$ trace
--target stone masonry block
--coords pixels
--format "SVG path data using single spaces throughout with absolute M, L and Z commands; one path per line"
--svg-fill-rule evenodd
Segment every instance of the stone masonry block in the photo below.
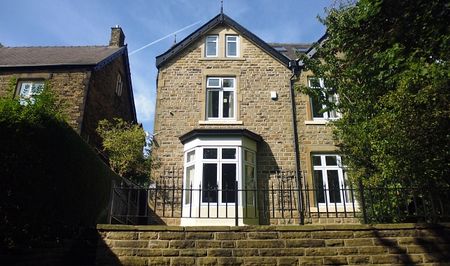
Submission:
M 325 241 L 323 240 L 311 239 L 307 240 L 303 239 L 295 239 L 291 240 L 286 240 L 286 247 L 324 247 L 325 245 Z
M 107 234 L 107 238 L 109 239 L 120 240 L 134 240 L 138 239 L 138 233 L 136 232 L 110 232 Z
M 284 241 L 278 240 L 258 240 L 260 241 L 254 240 L 243 240 L 245 241 L 240 240 L 242 241 L 237 241 L 237 247 L 240 248 L 283 248 L 286 246 L 285 245 Z

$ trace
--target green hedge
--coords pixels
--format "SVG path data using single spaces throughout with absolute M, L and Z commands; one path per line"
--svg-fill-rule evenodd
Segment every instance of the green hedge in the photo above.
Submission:
M 16 247 L 33 246 L 39 243 L 72 237 L 81 231 L 81 228 L 91 227 L 100 222 L 105 222 L 111 186 L 113 178 L 119 181 L 119 177 L 104 164 L 90 146 L 82 140 L 78 134 L 64 122 L 57 119 L 44 118 L 38 123 L 32 123 L 22 120 L 14 120 L 0 119 L 0 230 L 2 237 L 0 245 L 7 248 Z

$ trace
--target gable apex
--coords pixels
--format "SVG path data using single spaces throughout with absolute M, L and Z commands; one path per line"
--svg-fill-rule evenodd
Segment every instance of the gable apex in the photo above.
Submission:
M 220 12 L 219 14 L 203 25 L 195 31 L 178 43 L 162 54 L 156 57 L 156 65 L 158 69 L 166 62 L 174 57 L 182 51 L 187 47 L 199 39 L 212 29 L 220 25 L 226 25 L 232 28 L 237 32 L 276 59 L 288 68 L 290 60 L 271 46 L 257 36 L 235 21 L 225 14 Z

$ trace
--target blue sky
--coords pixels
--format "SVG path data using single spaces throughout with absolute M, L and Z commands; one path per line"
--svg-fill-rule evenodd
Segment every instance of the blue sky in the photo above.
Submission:
M 220 0 L 131 0 L 127 1 L 111 0 L 10 0 L 3 1 L 0 13 L 0 42 L 5 46 L 49 46 L 108 45 L 111 26 L 120 25 L 125 32 L 129 53 L 196 22 L 200 23 L 177 34 L 177 41 L 181 40 L 220 12 Z M 224 12 L 239 23 L 267 42 L 314 42 L 324 34 L 325 29 L 317 19 L 318 14 L 323 16 L 325 7 L 329 7 L 335 0 L 224 0 Z M 155 57 L 168 49 L 173 43 L 175 37 L 171 36 L 129 56 L 134 94 L 138 118 L 148 132 L 152 132 L 156 89 L 156 76 Z

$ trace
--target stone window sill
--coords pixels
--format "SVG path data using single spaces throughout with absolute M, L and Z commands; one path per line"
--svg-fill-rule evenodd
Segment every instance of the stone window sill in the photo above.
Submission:
M 325 125 L 329 123 L 329 121 L 327 120 L 308 120 L 304 122 L 306 126 L 307 125 Z
M 243 125 L 243 121 L 227 121 L 221 120 L 223 121 L 199 121 L 199 125 Z
M 230 57 L 216 58 L 218 57 L 214 58 L 213 57 L 211 58 L 201 58 L 200 61 L 246 61 L 246 59 L 244 58 L 236 58 Z

